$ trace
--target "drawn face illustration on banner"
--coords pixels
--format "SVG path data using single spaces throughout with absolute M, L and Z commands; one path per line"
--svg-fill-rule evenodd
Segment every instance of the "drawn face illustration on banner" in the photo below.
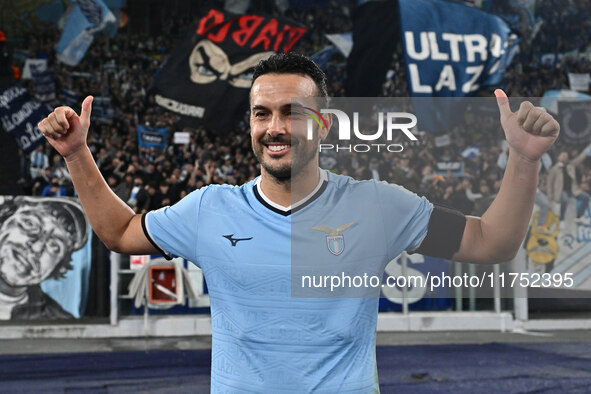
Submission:
M 227 54 L 223 49 L 207 39 L 202 39 L 195 45 L 189 58 L 190 74 L 191 81 L 197 84 L 208 84 L 219 80 L 226 81 L 229 85 L 239 88 L 249 88 L 251 83 L 253 69 L 260 61 L 269 57 L 273 52 L 267 51 L 254 54 L 241 61 L 231 64 Z
M 60 278 L 70 267 L 70 261 L 72 252 L 82 247 L 87 239 L 86 220 L 78 205 L 72 203 L 52 201 L 31 203 L 27 200 L 21 200 L 21 204 L 3 222 L 0 226 L 0 279 L 4 286 L 15 288 L 37 285 L 51 276 Z

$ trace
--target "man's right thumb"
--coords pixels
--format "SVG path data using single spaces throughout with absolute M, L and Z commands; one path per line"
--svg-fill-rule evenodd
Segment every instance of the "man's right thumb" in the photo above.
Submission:
M 88 124 L 90 123 L 90 117 L 92 109 L 92 106 L 93 96 L 87 96 L 83 102 L 82 105 L 81 114 L 80 116 L 82 121 Z
M 497 103 L 499 108 L 500 114 L 502 118 L 507 118 L 512 112 L 509 104 L 509 100 L 507 96 L 504 91 L 500 89 L 495 89 L 494 93 L 497 99 Z

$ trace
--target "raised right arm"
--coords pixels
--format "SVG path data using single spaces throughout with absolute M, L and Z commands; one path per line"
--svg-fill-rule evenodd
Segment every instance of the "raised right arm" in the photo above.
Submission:
M 86 214 L 94 231 L 109 249 L 120 253 L 133 254 L 155 254 L 159 253 L 146 237 L 142 229 L 141 220 L 141 215 L 136 215 L 127 204 L 117 197 L 104 180 L 94 160 L 86 142 L 90 121 L 93 97 L 89 96 L 83 101 L 81 113 L 77 115 L 73 109 L 68 107 L 58 107 L 46 118 L 39 123 L 39 128 L 50 143 L 64 158 L 71 176 L 73 183 Z

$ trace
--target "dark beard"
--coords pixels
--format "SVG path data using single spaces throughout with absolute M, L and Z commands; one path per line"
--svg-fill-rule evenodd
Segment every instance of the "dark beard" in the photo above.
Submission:
M 276 179 L 278 183 L 284 183 L 290 180 L 292 171 L 291 166 L 284 166 L 280 168 L 274 168 L 263 163 L 259 159 L 259 162 L 264 169 L 274 178 Z
M 276 168 L 262 161 L 264 144 L 271 142 L 284 142 L 282 141 L 273 141 L 269 140 L 260 142 L 256 148 L 253 144 L 253 152 L 258 162 L 265 170 L 268 173 L 279 183 L 284 183 L 290 181 L 292 177 L 296 177 L 301 171 L 315 156 L 317 152 L 316 148 L 311 149 L 309 152 L 305 152 L 305 156 L 301 157 L 296 151 L 300 145 L 297 141 L 291 141 L 296 143 L 292 145 L 292 165 L 285 165 L 279 168 Z

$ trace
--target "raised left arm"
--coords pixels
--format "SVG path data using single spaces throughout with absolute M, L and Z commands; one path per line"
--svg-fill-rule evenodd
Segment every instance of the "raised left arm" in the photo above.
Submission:
M 481 218 L 468 216 L 459 250 L 453 256 L 453 260 L 474 263 L 496 263 L 510 260 L 515 256 L 524 237 L 530 220 L 535 198 L 538 180 L 539 163 L 542 156 L 551 146 L 558 136 L 560 127 L 557 121 L 542 108 L 535 107 L 529 102 L 523 102 L 516 114 L 511 111 L 508 98 L 502 90 L 496 90 L 495 93 L 500 112 L 501 124 L 510 147 L 508 160 L 500 190 L 493 202 Z

